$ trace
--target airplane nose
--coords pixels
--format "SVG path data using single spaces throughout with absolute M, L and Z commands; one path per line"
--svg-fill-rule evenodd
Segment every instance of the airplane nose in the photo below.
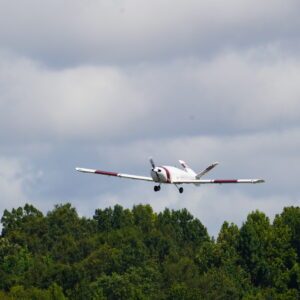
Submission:
M 159 182 L 160 181 L 159 176 L 157 170 L 157 168 L 152 168 L 151 172 L 151 176 L 152 178 L 155 182 Z

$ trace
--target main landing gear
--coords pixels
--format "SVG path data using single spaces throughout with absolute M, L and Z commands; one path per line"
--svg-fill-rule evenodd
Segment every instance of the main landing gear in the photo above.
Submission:
M 178 189 L 179 193 L 183 193 L 184 190 L 183 187 L 178 187 L 175 183 L 175 185 Z
M 154 187 L 154 191 L 157 192 L 161 190 L 161 186 L 159 185 L 155 186 Z M 177 185 L 176 186 L 178 189 L 179 193 L 183 193 L 184 190 L 183 187 L 179 187 L 179 189 Z
M 154 190 L 155 192 L 160 191 L 161 188 L 159 184 L 158 186 L 154 186 Z

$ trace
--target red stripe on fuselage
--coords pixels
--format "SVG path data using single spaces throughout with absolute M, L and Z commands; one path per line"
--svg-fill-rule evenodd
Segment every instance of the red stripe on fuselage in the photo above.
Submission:
M 171 183 L 171 175 L 169 170 L 165 167 L 160 167 L 165 170 L 167 175 L 167 183 Z
M 227 180 L 223 179 L 225 180 L 221 179 L 218 179 L 214 180 L 214 183 L 221 183 L 219 184 L 226 183 L 236 183 L 239 182 L 235 179 L 227 179 L 229 180 L 225 179 Z
M 97 170 L 96 169 L 95 174 L 105 175 L 112 176 L 118 176 L 118 173 L 112 172 L 103 171 L 99 170 Z

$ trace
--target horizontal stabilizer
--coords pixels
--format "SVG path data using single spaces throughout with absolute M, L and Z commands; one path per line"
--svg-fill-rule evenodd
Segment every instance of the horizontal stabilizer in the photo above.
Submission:
M 219 162 L 215 162 L 209 166 L 204 170 L 198 174 L 196 175 L 196 179 L 199 179 L 204 175 L 210 171 L 214 168 L 219 164 Z

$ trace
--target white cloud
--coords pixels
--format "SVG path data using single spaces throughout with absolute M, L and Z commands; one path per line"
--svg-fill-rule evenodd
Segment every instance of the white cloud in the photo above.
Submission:
M 300 57 L 294 57 L 289 59 L 282 56 L 280 47 L 271 59 L 261 60 L 260 49 L 240 53 L 232 52 L 225 52 L 206 62 L 196 59 L 184 59 L 170 63 L 138 65 L 128 68 L 120 67 L 84 66 L 58 70 L 51 70 L 31 60 L 17 57 L 8 58 L 4 54 L 0 60 L 0 98 L 2 137 L 17 139 L 22 136 L 35 141 L 50 138 L 56 140 L 98 141 L 117 140 L 130 140 L 147 136 L 183 136 L 187 135 L 237 133 L 250 131 L 283 130 L 292 126 L 297 126 L 300 115 L 300 88 L 298 82 L 300 74 Z
M 47 138 L 64 139 L 78 138 L 84 140 L 96 136 L 104 138 L 123 135 L 124 123 L 127 130 L 134 132 L 136 123 L 141 122 L 145 114 L 149 112 L 149 102 L 143 94 L 133 86 L 130 78 L 125 75 L 122 71 L 112 67 L 83 67 L 60 71 L 51 71 L 29 60 L 24 59 L 8 60 L 1 61 L 0 82 L 6 88 L 0 89 L 1 98 L 0 102 L 2 127 L 7 129 L 1 133 L 6 136 L 17 135 L 23 135 L 30 138 L 43 140 Z
M 4 209 L 10 209 L 16 207 L 22 206 L 24 204 L 28 201 L 24 188 L 25 183 L 31 180 L 31 176 L 28 174 L 24 174 L 24 168 L 21 163 L 18 159 L 6 158 L 0 157 L 0 187 L 1 195 L 0 210 L 3 212 Z

